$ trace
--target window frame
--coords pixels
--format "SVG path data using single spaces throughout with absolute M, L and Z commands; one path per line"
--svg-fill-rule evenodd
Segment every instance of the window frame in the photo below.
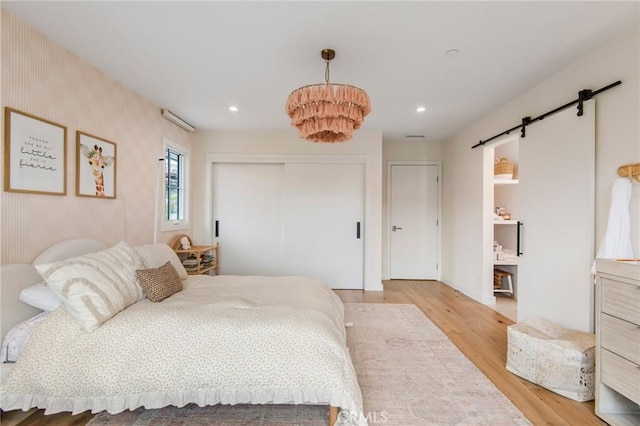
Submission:
M 163 137 L 163 156 L 164 160 L 161 173 L 162 181 L 161 215 L 159 219 L 161 232 L 165 232 L 172 231 L 190 229 L 189 213 L 190 187 L 190 149 Z M 168 150 L 181 156 L 179 167 L 179 175 L 177 188 L 182 190 L 182 197 L 181 197 L 183 212 L 183 219 L 178 219 L 170 220 L 166 218 L 168 206 L 167 203 L 168 197 L 167 190 L 168 188 L 166 171 L 168 166 L 167 150 Z

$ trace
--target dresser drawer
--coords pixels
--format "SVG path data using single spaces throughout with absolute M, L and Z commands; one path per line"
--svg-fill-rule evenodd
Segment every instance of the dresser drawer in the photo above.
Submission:
M 601 311 L 640 326 L 640 286 L 629 284 L 603 277 L 601 279 Z
M 601 346 L 612 352 L 637 364 L 640 365 L 640 326 L 619 319 L 606 314 L 602 314 L 600 327 L 601 339 Z
M 612 353 L 604 349 L 601 352 L 601 381 L 605 384 L 634 402 L 640 404 L 640 371 L 640 366 L 629 361 Z

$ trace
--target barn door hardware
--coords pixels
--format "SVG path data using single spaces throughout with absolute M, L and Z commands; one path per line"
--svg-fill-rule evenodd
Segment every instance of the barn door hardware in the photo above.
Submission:
M 579 92 L 578 102 L 577 111 L 578 109 L 577 116 L 582 116 L 583 114 L 583 103 L 593 97 L 593 93 L 592 91 L 588 89 L 584 89 Z
M 546 117 L 561 111 L 573 105 L 577 104 L 577 110 L 578 108 L 577 116 L 583 116 L 583 106 L 584 102 L 603 92 L 621 84 L 621 80 L 619 80 L 600 89 L 593 91 L 589 89 L 584 89 L 578 92 L 578 99 L 572 101 L 568 103 L 532 119 L 529 117 L 522 118 L 521 123 L 490 138 L 483 140 L 472 146 L 472 149 L 481 146 L 483 146 L 489 142 L 502 136 L 506 135 L 515 130 L 520 129 L 522 138 L 524 138 L 526 134 L 525 129 L 526 126 L 542 120 Z
M 521 121 L 521 136 L 522 138 L 526 137 L 526 126 L 531 123 L 531 117 L 527 116 L 525 117 L 523 117 Z

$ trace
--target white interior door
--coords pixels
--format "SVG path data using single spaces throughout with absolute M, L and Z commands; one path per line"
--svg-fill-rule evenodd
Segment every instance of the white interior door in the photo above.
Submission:
M 220 258 L 220 273 L 228 275 L 260 275 L 275 276 L 282 275 L 282 199 L 284 164 L 242 163 L 213 163 L 213 199 L 214 225 L 218 228 L 217 239 L 221 243 Z
M 518 274 L 518 321 L 540 316 L 569 328 L 587 331 L 593 331 L 594 289 L 590 269 L 594 254 L 594 192 L 595 170 L 595 100 L 584 103 L 584 116 L 576 117 L 576 108 L 570 108 L 547 118 L 527 128 L 526 138 L 521 139 L 519 160 L 520 218 L 523 224 L 522 229 L 521 247 L 523 254 L 519 259 Z
M 301 275 L 319 279 L 336 289 L 363 289 L 363 277 L 364 260 L 363 253 L 363 217 L 364 195 L 363 164 L 295 164 L 287 163 L 285 167 L 284 202 L 284 236 L 283 240 L 284 256 L 284 275 Z
M 438 279 L 438 165 L 391 165 L 390 210 L 390 279 Z

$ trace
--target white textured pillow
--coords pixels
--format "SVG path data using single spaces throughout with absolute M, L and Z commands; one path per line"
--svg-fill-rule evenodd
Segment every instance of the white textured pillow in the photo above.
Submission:
M 65 307 L 86 331 L 94 331 L 103 323 L 130 305 L 144 298 L 144 294 L 136 279 L 136 270 L 143 268 L 142 262 L 136 252 L 126 242 L 120 242 L 115 246 L 102 251 L 48 264 L 35 265 L 36 269 L 45 279 L 50 288 L 61 298 Z
M 29 305 L 47 312 L 53 311 L 62 304 L 61 300 L 51 288 L 44 282 L 28 286 L 20 292 L 18 299 Z
M 166 262 L 170 262 L 177 272 L 181 280 L 188 279 L 188 274 L 174 250 L 172 250 L 167 244 L 161 243 L 159 244 L 151 244 L 133 247 L 140 257 L 144 265 L 144 269 L 156 269 L 162 267 Z

